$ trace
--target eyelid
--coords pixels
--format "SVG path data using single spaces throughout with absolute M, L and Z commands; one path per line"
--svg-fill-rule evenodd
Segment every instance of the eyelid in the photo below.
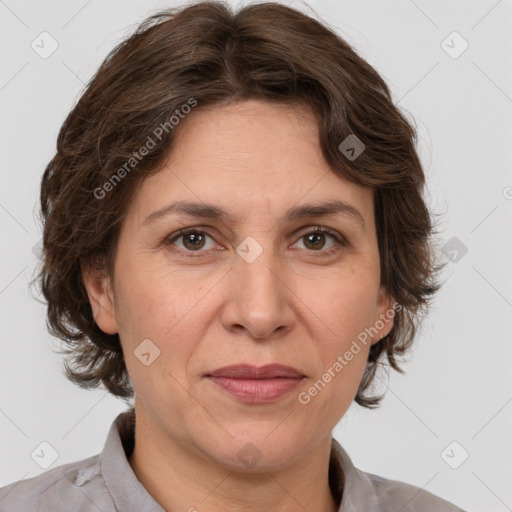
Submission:
M 312 254 L 318 253 L 318 257 L 329 256 L 335 253 L 339 252 L 340 249 L 349 245 L 349 243 L 345 236 L 335 230 L 328 228 L 324 226 L 313 225 L 308 227 L 303 230 L 302 229 L 298 231 L 293 235 L 299 239 L 294 244 L 299 242 L 305 235 L 318 233 L 327 235 L 334 239 L 336 247 L 330 249 L 314 251 L 314 250 L 306 251 Z
M 324 250 L 321 249 L 317 251 L 311 250 L 307 252 L 313 253 L 317 252 L 322 255 L 330 254 L 340 248 L 349 245 L 346 237 L 337 231 L 327 227 L 318 225 L 312 225 L 296 230 L 292 236 L 299 238 L 293 245 L 294 245 L 303 237 L 308 234 L 317 233 L 325 234 L 330 236 L 334 239 L 338 246 L 337 248 Z M 199 233 L 207 236 L 216 241 L 214 237 L 209 233 L 210 227 L 194 226 L 183 228 L 164 238 L 162 243 L 165 245 L 172 245 L 179 238 L 191 233 Z M 205 250 L 189 251 L 176 247 L 177 250 L 188 255 L 195 254 L 207 253 L 211 250 Z
M 216 242 L 215 238 L 209 233 L 209 228 L 198 226 L 193 226 L 180 229 L 170 235 L 166 236 L 162 242 L 162 244 L 166 245 L 173 245 L 175 241 L 184 236 L 191 233 L 198 233 L 203 234 L 209 237 Z M 187 251 L 178 247 L 175 247 L 178 251 L 187 253 L 189 254 L 210 252 L 205 250 L 191 251 Z
M 345 238 L 342 234 L 335 230 L 324 226 L 316 225 L 312 225 L 305 228 L 302 228 L 294 233 L 294 236 L 303 236 L 307 234 L 316 232 L 328 234 L 336 238 L 341 240 L 345 240 Z

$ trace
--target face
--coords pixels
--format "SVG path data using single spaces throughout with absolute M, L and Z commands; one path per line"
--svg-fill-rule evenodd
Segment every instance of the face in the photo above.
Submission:
M 221 464 L 242 469 L 248 464 L 237 455 L 243 449 L 259 453 L 258 468 L 275 469 L 296 461 L 329 435 L 356 396 L 371 345 L 389 332 L 393 324 L 386 315 L 393 303 L 380 284 L 380 269 L 372 190 L 344 180 L 331 170 L 320 153 L 317 125 L 311 111 L 301 107 L 283 106 L 252 100 L 226 106 L 194 111 L 184 120 L 168 160 L 159 172 L 145 180 L 133 201 L 121 229 L 113 280 L 87 274 L 85 280 L 97 324 L 106 332 L 120 334 L 127 367 L 136 392 L 136 413 L 171 440 Z M 271 363 L 291 367 L 295 372 L 250 374 L 217 371 L 227 366 L 249 365 L 258 368 Z M 323 204 L 336 202 L 338 208 L 322 209 Z M 178 200 L 184 207 L 164 210 Z M 201 209 L 186 205 L 195 202 Z

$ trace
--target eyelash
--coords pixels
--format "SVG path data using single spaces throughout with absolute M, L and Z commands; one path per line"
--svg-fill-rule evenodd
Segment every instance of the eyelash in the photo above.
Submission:
M 348 245 L 348 244 L 345 238 L 336 232 L 320 226 L 317 226 L 305 232 L 299 237 L 299 240 L 309 234 L 326 234 L 332 237 L 339 246 L 326 250 L 321 249 L 317 251 L 312 250 L 308 250 L 308 252 L 318 252 L 323 254 L 315 257 L 327 257 L 337 252 L 340 248 Z M 171 245 L 180 238 L 192 233 L 197 234 L 203 234 L 208 236 L 213 239 L 213 237 L 206 231 L 196 228 L 184 228 L 175 233 L 171 234 L 163 240 L 164 245 Z M 178 250 L 184 253 L 186 257 L 199 257 L 203 253 L 208 251 L 201 250 L 193 251 L 176 248 Z

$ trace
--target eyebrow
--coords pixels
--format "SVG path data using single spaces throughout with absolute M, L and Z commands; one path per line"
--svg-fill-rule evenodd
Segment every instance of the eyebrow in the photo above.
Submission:
M 328 201 L 328 202 L 304 204 L 294 207 L 287 211 L 283 219 L 289 222 L 311 217 L 319 217 L 332 216 L 338 214 L 345 216 L 359 223 L 364 230 L 366 226 L 363 216 L 354 206 L 339 200 Z M 143 222 L 143 226 L 150 224 L 163 217 L 173 214 L 180 214 L 197 218 L 208 218 L 217 219 L 233 223 L 233 215 L 222 208 L 213 204 L 183 201 L 176 201 L 153 212 L 147 216 Z

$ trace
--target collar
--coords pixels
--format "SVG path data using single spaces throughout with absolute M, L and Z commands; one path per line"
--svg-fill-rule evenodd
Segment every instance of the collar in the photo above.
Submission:
M 134 448 L 135 418 L 135 412 L 132 408 L 117 416 L 110 429 L 103 449 L 100 456 L 101 471 L 107 487 L 118 510 L 125 512 L 166 512 L 151 496 L 137 478 L 128 461 Z M 367 474 L 356 468 L 348 455 L 336 439 L 332 438 L 329 465 L 329 483 L 334 496 L 338 504 L 343 497 L 343 501 L 337 512 L 378 512 L 374 486 Z
M 133 408 L 118 415 L 111 426 L 103 449 L 100 456 L 101 471 L 106 485 L 113 499 L 117 510 L 125 512 L 166 512 L 153 498 L 137 478 L 128 461 L 133 449 L 135 440 L 134 436 L 135 430 L 135 412 Z

